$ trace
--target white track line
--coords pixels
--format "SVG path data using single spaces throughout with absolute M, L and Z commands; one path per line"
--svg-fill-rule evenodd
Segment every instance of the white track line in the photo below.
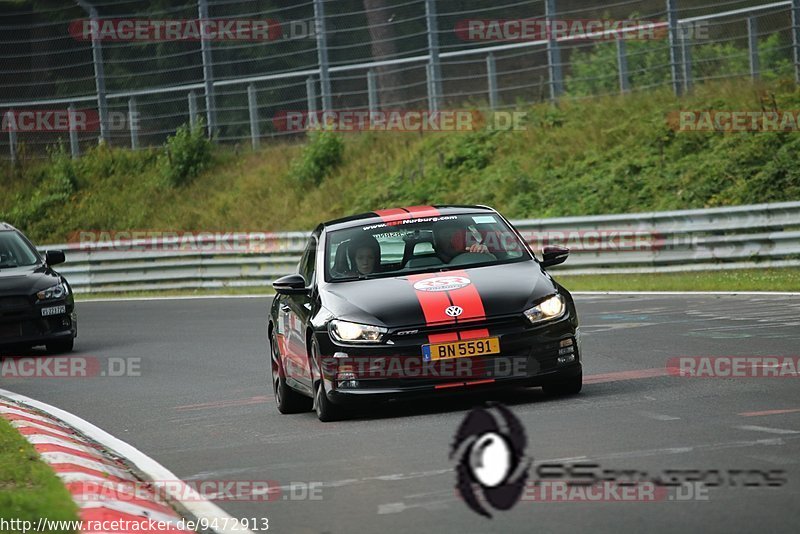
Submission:
M 737 428 L 745 430 L 765 432 L 775 434 L 800 434 L 800 431 L 785 429 L 775 428 L 753 425 L 744 425 L 742 426 L 738 426 Z
M 53 417 L 62 421 L 97 443 L 125 459 L 168 495 L 171 501 L 179 503 L 182 508 L 200 520 L 206 519 L 211 525 L 216 518 L 218 524 L 223 524 L 227 527 L 214 530 L 221 534 L 235 533 L 254 534 L 248 530 L 239 530 L 237 522 L 219 507 L 212 503 L 203 499 L 197 492 L 156 461 L 129 444 L 115 437 L 85 420 L 64 410 L 10 391 L 0 389 L 0 395 L 22 404 L 42 411 Z

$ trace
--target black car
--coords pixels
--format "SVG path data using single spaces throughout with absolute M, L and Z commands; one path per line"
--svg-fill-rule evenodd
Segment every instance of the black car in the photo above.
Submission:
M 294 413 L 314 409 L 322 422 L 342 417 L 348 404 L 405 398 L 492 387 L 542 386 L 547 394 L 577 394 L 582 388 L 582 370 L 578 320 L 572 296 L 548 274 L 544 268 L 564 262 L 570 251 L 562 247 L 546 247 L 540 262 L 510 223 L 494 209 L 481 206 L 420 206 L 372 212 L 320 224 L 311 235 L 296 272 L 273 282 L 276 291 L 267 326 L 271 349 L 271 375 L 279 412 Z
M 10 225 L 0 222 L 0 349 L 4 350 L 28 348 L 44 344 L 50 353 L 71 352 L 77 332 L 77 321 L 72 290 L 66 279 L 51 268 L 65 261 L 65 253 L 59 250 L 47 251 L 44 258 L 22 233 Z

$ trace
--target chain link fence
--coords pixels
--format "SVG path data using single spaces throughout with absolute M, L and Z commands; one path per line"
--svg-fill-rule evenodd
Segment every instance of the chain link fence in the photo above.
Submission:
M 641 91 L 669 85 L 678 95 L 705 81 L 726 78 L 799 79 L 800 1 L 655 0 L 603 3 L 592 0 L 382 0 L 188 0 L 182 1 L 78 0 L 73 4 L 30 0 L 0 5 L 0 111 L 3 121 L 0 149 L 5 158 L 20 159 L 42 156 L 48 147 L 61 143 L 76 156 L 102 139 L 114 146 L 137 148 L 159 145 L 180 126 L 201 119 L 216 142 L 258 144 L 296 134 L 279 119 L 287 112 L 324 112 L 336 110 L 438 110 L 465 107 L 504 109 L 527 103 Z

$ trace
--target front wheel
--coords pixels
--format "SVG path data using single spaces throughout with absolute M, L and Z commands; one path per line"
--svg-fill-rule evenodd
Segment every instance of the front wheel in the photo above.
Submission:
M 280 371 L 280 367 L 276 370 L 274 360 L 271 364 L 271 372 L 273 387 L 276 403 L 278 410 L 281 414 L 291 414 L 307 412 L 312 409 L 312 399 L 302 395 L 287 385 L 285 379 Z M 271 340 L 273 352 L 277 355 L 278 366 L 281 365 L 280 355 L 276 353 L 277 351 L 274 338 Z
M 549 396 L 566 396 L 579 394 L 582 388 L 582 372 L 575 377 L 572 378 L 565 382 L 561 382 L 543 386 L 544 393 Z
M 60 354 L 72 352 L 74 345 L 74 338 L 70 338 L 67 340 L 62 341 L 50 342 L 46 343 L 46 349 L 49 354 Z
M 320 377 L 315 390 L 314 405 L 314 409 L 320 422 L 330 422 L 342 419 L 344 415 L 342 408 L 334 404 L 328 399 L 325 391 L 324 380 Z M 313 357 L 315 361 L 319 361 L 318 349 L 316 340 L 313 340 L 311 348 Z M 319 369 L 322 369 L 321 364 Z

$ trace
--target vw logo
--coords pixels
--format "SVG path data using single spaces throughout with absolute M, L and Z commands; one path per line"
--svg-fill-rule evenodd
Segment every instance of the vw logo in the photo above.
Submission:
M 445 312 L 448 316 L 452 317 L 456 317 L 460 316 L 463 312 L 463 310 L 461 307 L 452 305 L 446 308 Z

